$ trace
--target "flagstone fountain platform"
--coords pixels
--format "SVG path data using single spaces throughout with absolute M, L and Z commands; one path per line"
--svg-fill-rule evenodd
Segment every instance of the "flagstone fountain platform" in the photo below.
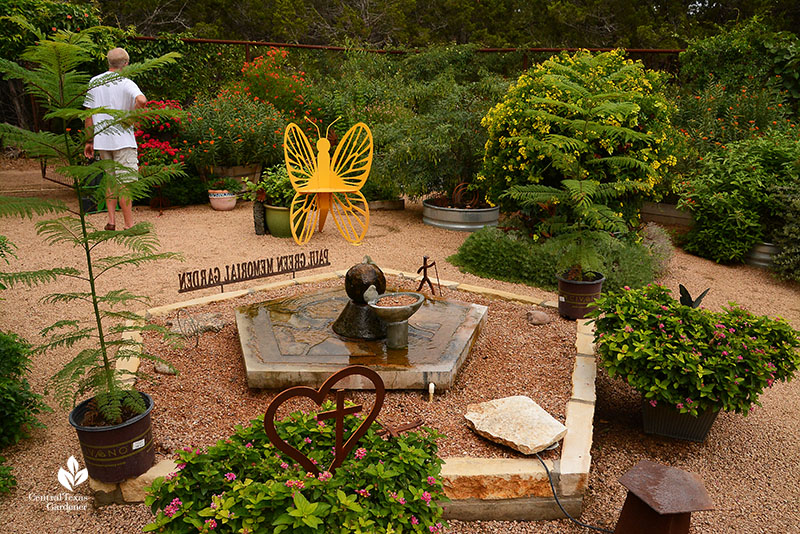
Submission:
M 368 366 L 379 373 L 387 389 L 426 389 L 433 382 L 437 390 L 449 389 L 478 336 L 488 311 L 485 306 L 427 297 L 421 307 L 409 320 L 408 347 L 403 349 L 388 349 L 385 340 L 350 339 L 336 334 L 331 326 L 349 300 L 344 287 L 273 300 L 238 308 L 235 313 L 249 388 L 283 388 L 296 385 L 319 386 L 333 373 L 349 365 L 359 364 Z M 354 375 L 340 386 L 349 389 L 368 389 L 374 387 L 372 383 Z

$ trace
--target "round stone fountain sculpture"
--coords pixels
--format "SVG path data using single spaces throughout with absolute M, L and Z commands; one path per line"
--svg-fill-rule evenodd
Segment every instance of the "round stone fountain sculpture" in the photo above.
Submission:
M 386 279 L 380 268 L 365 257 L 364 261 L 353 266 L 348 270 L 345 276 L 345 290 L 350 300 L 332 325 L 333 332 L 348 338 L 372 340 L 385 338 L 387 331 L 387 325 L 377 317 L 367 304 L 364 295 L 370 287 L 379 295 L 384 293 L 386 289 Z

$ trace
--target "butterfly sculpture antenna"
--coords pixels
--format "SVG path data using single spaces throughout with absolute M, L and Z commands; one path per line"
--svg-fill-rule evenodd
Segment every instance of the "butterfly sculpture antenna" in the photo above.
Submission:
M 321 133 L 316 123 L 312 121 L 307 117 L 305 117 L 305 120 L 312 124 L 314 126 L 318 133 L 318 137 L 321 138 Z
M 334 123 L 341 119 L 341 116 L 338 117 L 333 121 L 329 124 L 326 130 L 326 139 L 328 136 L 328 134 L 331 127 Z

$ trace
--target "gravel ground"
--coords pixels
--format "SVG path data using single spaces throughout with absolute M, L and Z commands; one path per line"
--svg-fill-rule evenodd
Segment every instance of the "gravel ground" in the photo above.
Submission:
M 582 520 L 612 528 L 626 494 L 616 479 L 644 458 L 699 473 L 704 480 L 718 510 L 694 514 L 692 533 L 800 533 L 800 422 L 796 415 L 800 407 L 800 380 L 775 386 L 762 396 L 763 407 L 754 409 L 748 417 L 724 413 L 720 415 L 704 445 L 646 436 L 641 433 L 637 397 L 624 383 L 612 382 L 600 371 L 591 475 Z M 241 203 L 233 212 L 215 212 L 205 205 L 159 212 L 137 207 L 135 219 L 152 221 L 165 251 L 182 251 L 185 263 L 173 261 L 108 274 L 100 289 L 122 286 L 151 298 L 151 307 L 187 299 L 178 293 L 178 272 L 297 252 L 294 242 L 254 235 L 249 203 Z M 35 496 L 62 493 L 55 474 L 71 454 L 80 458 L 76 436 L 67 422 L 67 412 L 58 408 L 41 418 L 48 429 L 34 431 L 34 437 L 4 451 L 20 484 L 17 491 L 3 500 L 0 533 L 134 533 L 149 521 L 150 513 L 145 506 L 117 506 L 68 512 L 51 510 Z M 368 254 L 381 266 L 413 272 L 421 265 L 423 254 L 436 261 L 441 278 L 550 299 L 554 296 L 536 288 L 482 279 L 458 271 L 444 259 L 456 251 L 467 235 L 438 229 L 421 224 L 421 207 L 414 203 L 401 212 L 374 212 L 365 242 L 359 247 L 348 246 L 332 227 L 314 237 L 308 249 L 330 249 L 331 269 L 345 269 Z M 754 312 L 785 317 L 796 328 L 800 328 L 800 287 L 774 281 L 766 272 L 750 267 L 725 267 L 677 251 L 663 282 L 675 291 L 681 282 L 693 293 L 712 287 L 703 304 L 715 310 L 732 299 Z M 46 286 L 5 291 L 0 309 L 0 324 L 35 343 L 39 340 L 38 331 L 56 318 L 87 316 L 86 310 L 76 306 L 55 307 L 38 303 L 43 294 L 71 289 L 65 281 Z M 17 244 L 19 261 L 12 261 L 11 269 L 31 269 L 61 266 L 80 266 L 80 255 L 68 246 L 47 246 L 35 234 L 32 222 L 0 218 L 0 232 Z M 491 532 L 516 533 L 577 533 L 586 531 L 565 521 L 529 523 L 452 522 L 448 532 L 463 534 Z M 68 200 L 68 193 L 54 188 L 39 179 L 36 165 L 0 165 L 0 192 L 21 189 Z M 35 390 L 42 391 L 48 377 L 68 359 L 71 353 L 53 353 L 35 357 L 30 380 Z M 100 228 L 105 222 L 104 215 L 93 215 L 90 220 Z M 217 292 L 209 288 L 189 294 L 194 297 Z M 82 485 L 75 493 L 88 496 L 88 486 Z M 225 289 L 243 289 L 243 283 Z

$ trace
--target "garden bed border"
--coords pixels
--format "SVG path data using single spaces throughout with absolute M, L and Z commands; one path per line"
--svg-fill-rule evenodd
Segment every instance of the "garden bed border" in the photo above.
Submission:
M 554 499 L 545 469 L 537 459 L 506 459 L 462 457 L 443 458 L 442 478 L 449 501 L 443 504 L 446 518 L 462 520 L 540 520 L 565 518 Z M 572 376 L 571 395 L 566 408 L 567 433 L 561 444 L 561 455 L 558 460 L 545 460 L 562 506 L 573 516 L 580 516 L 583 506 L 583 497 L 588 486 L 596 393 L 595 388 L 596 366 L 591 325 L 585 319 L 576 321 L 576 353 Z M 247 289 L 211 295 L 149 309 L 143 314 L 147 318 L 166 315 L 180 309 L 222 301 L 254 293 L 344 277 L 346 269 L 254 286 Z M 538 306 L 556 308 L 557 302 L 479 286 L 450 281 L 440 281 L 441 287 Z M 142 502 L 145 492 L 122 492 L 115 486 L 92 482 L 96 503 L 115 502 Z M 382 269 L 385 274 L 418 281 L 422 278 L 416 274 L 392 269 Z M 139 369 L 138 357 L 120 361 L 120 366 L 130 370 Z M 171 461 L 166 459 L 150 470 L 163 474 Z M 141 488 L 146 482 L 133 479 L 119 484 Z M 152 483 L 154 473 L 149 472 L 141 476 Z

